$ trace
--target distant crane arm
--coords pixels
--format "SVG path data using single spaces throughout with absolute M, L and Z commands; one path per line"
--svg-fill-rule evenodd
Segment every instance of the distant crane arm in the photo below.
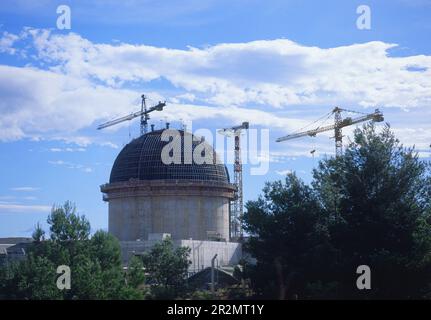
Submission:
M 102 124 L 97 127 L 98 130 L 106 128 L 117 124 L 125 121 L 129 121 L 135 118 L 154 111 L 162 111 L 166 104 L 165 102 L 159 102 L 158 104 L 152 107 L 146 111 L 140 111 L 132 113 L 128 115 Z
M 226 128 L 218 130 L 218 133 L 223 134 L 221 135 L 231 136 L 235 135 L 240 134 L 242 130 L 247 130 L 249 127 L 249 122 L 244 122 L 240 125 L 229 128 Z
M 371 120 L 375 122 L 380 122 L 384 120 L 382 113 L 378 109 L 373 113 L 369 114 L 355 118 L 350 118 L 350 117 L 343 119 L 337 126 L 336 124 L 332 125 L 325 126 L 310 130 L 306 131 L 285 136 L 277 139 L 276 141 L 279 142 L 290 140 L 301 137 L 308 136 L 314 137 L 319 133 L 332 130 L 336 128 L 341 128 L 366 121 Z

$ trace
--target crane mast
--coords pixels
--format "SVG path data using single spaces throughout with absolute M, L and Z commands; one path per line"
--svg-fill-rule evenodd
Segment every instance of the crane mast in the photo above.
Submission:
M 336 157 L 341 156 L 342 154 L 342 136 L 343 138 L 342 131 L 342 124 L 341 109 L 337 107 L 333 109 L 334 117 L 334 133 L 335 143 Z
M 141 110 L 140 129 L 140 134 L 141 136 L 147 133 L 148 128 L 148 124 L 149 116 L 147 110 L 146 101 L 146 97 L 144 94 L 140 97 L 142 98 L 141 103 Z
M 236 187 L 236 193 L 234 201 L 231 204 L 231 213 L 230 222 L 231 238 L 237 239 L 238 238 L 242 238 L 243 234 L 242 228 L 243 208 L 243 184 L 241 150 L 241 144 L 240 137 L 243 130 L 247 130 L 249 127 L 249 123 L 244 121 L 241 125 L 229 128 L 222 129 L 218 131 L 221 134 L 234 137 L 234 153 L 235 157 L 234 162 L 234 184 Z
M 334 132 L 336 155 L 337 157 L 342 155 L 342 128 L 359 123 L 367 121 L 380 122 L 384 121 L 383 114 L 377 109 L 372 113 L 363 115 L 355 118 L 347 117 L 343 119 L 341 116 L 341 111 L 360 113 L 336 107 L 331 111 L 334 115 L 334 124 L 320 127 L 310 130 L 288 135 L 277 139 L 276 141 L 279 142 L 290 140 L 306 136 L 314 137 L 319 133 L 327 131 L 334 130 Z

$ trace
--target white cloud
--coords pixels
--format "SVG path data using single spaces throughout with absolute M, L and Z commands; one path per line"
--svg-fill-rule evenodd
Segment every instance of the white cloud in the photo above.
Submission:
M 7 32 L 3 32 L 2 36 L 0 39 L 0 52 L 5 52 L 11 54 L 15 54 L 16 50 L 13 46 L 15 42 L 19 39 L 19 36 Z
M 416 150 L 421 151 L 424 155 L 425 149 L 429 154 L 431 147 L 430 148 L 431 140 L 431 123 L 423 127 L 412 128 L 404 127 L 393 127 L 392 129 L 397 137 L 402 137 L 401 141 L 404 145 L 409 146 L 415 146 Z
M 303 46 L 287 39 L 254 41 L 246 43 L 230 43 L 220 44 L 201 49 L 191 47 L 186 50 L 160 48 L 152 46 L 123 44 L 115 45 L 94 43 L 75 34 L 62 35 L 52 34 L 46 30 L 28 29 L 27 34 L 32 37 L 39 59 L 53 64 L 52 70 L 80 78 L 95 78 L 110 86 L 119 87 L 126 81 L 149 81 L 161 78 L 166 79 L 176 86 L 198 96 L 201 94 L 206 101 L 216 104 L 226 105 L 251 103 L 280 107 L 296 104 L 316 104 L 352 103 L 365 106 L 388 106 L 411 107 L 427 105 L 431 100 L 429 90 L 431 86 L 431 57 L 423 55 L 404 57 L 391 57 L 388 51 L 397 45 L 378 41 L 326 49 Z M 423 72 L 409 71 L 411 66 L 423 68 Z
M 69 147 L 65 148 L 50 148 L 49 150 L 52 152 L 84 152 L 87 150 L 84 148 L 72 148 Z
M 103 146 L 109 147 L 114 149 L 118 149 L 119 148 L 118 145 L 115 144 L 111 142 L 101 142 L 100 145 Z
M 0 111 L 3 115 L 0 119 L 0 140 L 11 140 L 23 138 L 31 134 L 63 133 L 62 134 L 72 133 L 82 128 L 92 125 L 95 120 L 107 117 L 119 112 L 126 101 L 136 96 L 133 92 L 126 90 L 112 90 L 108 88 L 93 85 L 86 80 L 52 72 L 26 67 L 20 68 L 0 65 L 0 93 L 2 97 L 0 104 Z
M 0 201 L 8 200 L 12 200 L 16 198 L 15 196 L 0 196 Z
M 49 164 L 56 165 L 62 165 L 66 164 L 64 161 L 60 160 L 57 160 L 53 161 L 48 161 Z
M 76 151 L 85 151 L 88 146 L 92 145 L 117 149 L 118 145 L 110 141 L 107 141 L 100 137 L 96 136 L 89 136 L 79 135 L 72 133 L 65 133 L 63 132 L 59 134 L 45 134 L 43 137 L 38 135 L 38 139 L 41 140 L 60 141 L 65 143 L 75 145 L 79 148 L 69 148 Z M 67 148 L 63 148 L 62 150 L 66 150 Z
M 189 93 L 186 93 L 178 95 L 175 97 L 178 101 L 184 100 L 182 101 L 191 102 L 192 102 L 196 100 L 196 96 L 193 94 Z
M 26 205 L 10 203 L 0 203 L 0 213 L 7 213 L 11 212 L 16 213 L 46 213 L 50 212 L 52 207 L 51 206 L 43 205 Z
M 96 123 L 129 113 L 132 103 L 140 93 L 127 89 L 129 82 L 143 83 L 158 79 L 163 79 L 175 86 L 178 91 L 162 114 L 170 120 L 211 120 L 223 122 L 238 123 L 248 120 L 251 124 L 286 132 L 294 131 L 312 121 L 304 119 L 302 114 L 286 117 L 285 110 L 290 110 L 294 107 L 303 108 L 314 105 L 331 107 L 337 105 L 353 108 L 375 106 L 388 108 L 393 107 L 414 110 L 428 109 L 431 102 L 431 57 L 426 55 L 395 57 L 390 55 L 390 50 L 397 45 L 378 41 L 325 49 L 317 47 L 304 46 L 286 39 L 255 41 L 244 43 L 226 43 L 202 48 L 172 49 L 143 45 L 94 43 L 76 34 L 56 34 L 49 31 L 26 28 L 19 36 L 3 34 L 5 46 L 28 54 L 28 50 L 33 50 L 37 59 L 32 61 L 33 66 L 20 67 L 0 66 L 0 112 L 4 115 L 0 119 L 0 140 L 12 140 L 24 138 L 61 140 L 84 147 L 94 143 L 107 146 L 118 147 L 111 142 L 101 141 L 93 136 L 83 136 L 77 131 L 97 125 Z M 417 127 L 415 120 L 403 126 L 402 139 L 408 130 L 416 130 L 423 146 L 431 129 L 427 123 Z M 307 154 L 309 150 L 299 144 L 297 149 L 291 152 L 291 156 Z M 161 94 L 154 92 L 156 99 L 163 98 Z M 330 144 L 327 140 L 323 144 L 328 149 Z
M 287 174 L 291 174 L 292 172 L 291 170 L 287 169 L 285 170 L 277 171 L 275 172 L 279 175 L 286 176 Z
M 33 187 L 25 186 L 23 187 L 17 187 L 11 188 L 12 191 L 25 192 L 31 192 L 39 190 L 39 188 Z
M 49 163 L 49 164 L 57 166 L 63 166 L 69 169 L 74 169 L 79 170 L 86 173 L 90 173 L 93 172 L 93 169 L 87 166 L 81 165 L 83 164 L 78 164 L 66 161 L 60 160 L 54 160 L 56 161 L 51 160 L 47 162 Z
M 181 116 L 184 121 L 193 121 L 209 119 L 214 120 L 223 119 L 223 123 L 227 123 L 225 119 L 229 119 L 229 123 L 240 123 L 247 121 L 254 125 L 259 125 L 266 128 L 288 128 L 292 129 L 307 123 L 306 121 L 295 118 L 283 118 L 274 113 L 271 113 L 256 109 L 243 108 L 235 106 L 226 106 L 218 107 L 201 105 L 181 104 L 175 104 L 171 103 L 169 108 L 165 108 L 164 115 L 169 120 L 174 120 L 178 118 L 178 113 L 181 113 Z

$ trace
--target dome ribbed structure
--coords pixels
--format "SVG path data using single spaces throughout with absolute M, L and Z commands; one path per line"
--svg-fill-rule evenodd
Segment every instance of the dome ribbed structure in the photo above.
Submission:
M 110 183 L 125 182 L 131 180 L 184 180 L 207 181 L 225 183 L 229 183 L 229 176 L 225 165 L 216 162 L 217 156 L 215 152 L 206 142 L 199 139 L 196 141 L 192 140 L 192 150 L 194 151 L 197 145 L 203 143 L 207 144 L 208 150 L 214 152 L 213 159 L 213 163 L 197 164 L 194 160 L 188 164 L 184 162 L 184 137 L 189 138 L 194 136 L 190 133 L 178 130 L 181 135 L 181 164 L 164 164 L 161 159 L 162 151 L 165 146 L 170 141 L 162 141 L 161 137 L 164 130 L 156 130 L 148 133 L 140 137 L 133 140 L 123 148 L 115 160 L 110 177 Z

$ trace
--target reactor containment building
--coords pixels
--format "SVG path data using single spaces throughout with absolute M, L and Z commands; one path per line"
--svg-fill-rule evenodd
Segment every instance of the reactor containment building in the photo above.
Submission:
M 211 260 L 217 253 L 218 265 L 236 265 L 242 257 L 241 243 L 230 241 L 230 203 L 235 197 L 235 186 L 230 183 L 226 166 L 220 162 L 214 150 L 203 138 L 199 138 L 186 131 L 171 129 L 151 130 L 151 131 L 133 140 L 123 148 L 115 160 L 108 183 L 101 186 L 103 198 L 109 204 L 109 230 L 120 242 L 125 265 L 132 255 L 138 255 L 149 249 L 158 241 L 169 235 L 176 246 L 187 246 L 191 248 L 190 259 L 192 263 L 190 269 L 196 272 L 211 265 Z M 167 163 L 166 158 L 173 160 Z

